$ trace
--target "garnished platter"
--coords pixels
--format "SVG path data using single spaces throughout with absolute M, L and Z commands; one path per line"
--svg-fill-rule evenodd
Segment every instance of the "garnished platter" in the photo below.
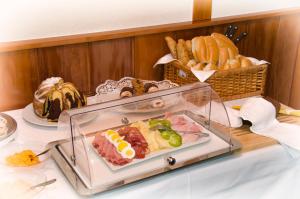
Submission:
M 89 138 L 90 147 L 101 160 L 113 171 L 117 171 L 149 160 L 156 157 L 165 156 L 173 152 L 209 142 L 211 138 L 211 133 L 201 125 L 197 123 L 185 114 L 180 114 L 176 115 L 172 115 L 176 118 L 170 120 L 170 128 L 167 130 L 160 129 L 159 131 L 153 129 L 153 121 L 169 121 L 165 117 L 157 118 L 153 120 L 151 119 L 144 121 L 138 121 L 126 126 L 112 130 L 108 130 L 104 132 L 98 132 L 96 135 Z M 168 131 L 174 131 L 178 135 L 173 136 L 173 142 L 172 139 L 173 132 L 171 132 L 171 137 L 166 139 Z M 141 145 L 144 143 L 145 151 L 141 153 L 143 146 L 136 146 L 134 142 L 136 142 Z M 122 149 L 123 140 L 126 147 Z M 142 138 L 138 138 L 138 134 L 140 134 Z M 132 157 L 132 152 L 136 155 Z M 128 141 L 127 146 L 126 145 L 126 141 Z M 163 126 L 158 128 L 164 128 Z M 172 129 L 173 127 L 176 131 Z M 127 130 L 123 131 L 127 128 Z M 138 132 L 131 132 L 136 131 Z

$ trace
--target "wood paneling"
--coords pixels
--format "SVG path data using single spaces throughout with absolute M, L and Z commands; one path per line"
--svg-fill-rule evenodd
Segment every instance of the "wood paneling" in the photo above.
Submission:
M 106 80 L 111 79 L 117 80 L 125 76 L 133 76 L 134 72 L 133 64 L 132 59 L 132 38 L 125 38 L 123 39 L 111 40 L 96 42 L 91 43 L 90 52 L 92 66 L 91 71 L 91 92 L 95 91 L 95 88 Z
M 279 19 L 279 24 L 275 44 L 273 51 L 271 70 L 269 78 L 268 90 L 267 94 L 285 104 L 290 105 L 291 95 L 293 84 L 294 73 L 296 66 L 296 61 L 298 53 L 299 44 L 300 38 L 300 26 L 294 24 L 300 24 L 300 15 L 294 15 L 292 16 L 284 16 Z
M 290 95 L 290 103 L 289 101 L 290 106 L 294 107 L 298 109 L 300 109 L 300 42 L 299 40 L 298 47 L 298 52 L 295 64 L 293 76 L 293 80 Z
M 135 71 L 134 76 L 140 78 L 144 79 L 148 79 L 161 80 L 163 77 L 163 73 L 162 67 L 159 67 L 153 68 L 153 66 L 158 59 L 169 52 L 168 48 L 164 39 L 165 36 L 170 35 L 174 35 L 171 33 L 160 33 L 162 34 L 147 35 L 143 36 L 139 36 L 134 39 L 134 53 Z
M 42 70 L 38 67 L 37 51 L 36 49 L 30 50 L 4 53 L 0 54 L 0 90 L 1 94 L 0 101 L 0 110 L 6 110 L 15 108 L 19 108 L 32 100 L 32 96 L 39 83 L 44 77 Z
M 77 44 L 75 45 L 69 45 L 56 47 L 44 48 L 38 49 L 38 53 L 40 61 L 40 67 L 44 68 L 48 77 L 58 76 L 64 78 L 65 81 L 75 82 L 77 87 L 82 91 L 86 93 L 90 91 L 91 79 L 89 49 L 89 44 Z
M 198 21 L 207 19 L 211 19 L 212 9 L 212 0 L 194 0 L 193 9 L 193 21 Z

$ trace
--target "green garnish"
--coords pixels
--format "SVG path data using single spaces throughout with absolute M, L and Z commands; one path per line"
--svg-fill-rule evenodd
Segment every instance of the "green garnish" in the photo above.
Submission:
M 171 128 L 171 122 L 169 120 L 161 119 L 151 119 L 150 121 L 149 119 L 149 124 L 150 128 L 152 128 L 159 125 L 169 128 Z
M 178 147 L 182 145 L 182 137 L 175 131 L 171 128 L 171 123 L 169 120 L 163 119 L 153 119 L 149 120 L 149 125 L 150 129 L 155 130 L 159 130 L 160 134 L 162 138 L 169 141 L 168 143 L 172 146 L 174 147 Z
M 162 131 L 161 133 L 161 137 L 164 139 L 169 140 L 170 139 L 170 135 L 173 134 L 169 131 Z
M 180 135 L 176 133 L 174 133 L 170 135 L 169 144 L 174 147 L 178 147 L 182 145 L 182 139 Z

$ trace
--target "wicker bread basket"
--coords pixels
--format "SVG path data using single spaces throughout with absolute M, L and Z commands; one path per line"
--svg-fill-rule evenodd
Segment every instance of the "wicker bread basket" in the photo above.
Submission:
M 211 86 L 218 94 L 224 101 L 238 99 L 258 95 L 262 95 L 264 92 L 267 73 L 267 63 L 262 65 L 256 65 L 244 68 L 240 68 L 221 71 L 215 72 L 206 82 L 210 84 Z M 192 83 L 199 81 L 190 70 L 185 67 L 178 62 L 175 61 L 164 65 L 164 78 L 169 80 L 180 85 Z

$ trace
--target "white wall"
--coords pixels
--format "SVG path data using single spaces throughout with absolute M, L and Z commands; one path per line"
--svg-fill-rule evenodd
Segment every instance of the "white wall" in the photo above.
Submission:
M 0 0 L 0 42 L 9 41 L 60 36 L 120 29 L 178 22 L 189 21 L 192 19 L 192 12 L 193 0 Z M 276 9 L 291 7 L 300 6 L 300 0 L 213 0 L 213 18 L 218 17 Z
M 300 0 L 212 0 L 213 2 L 212 17 L 215 18 L 227 16 L 238 15 L 242 14 L 259 12 L 272 10 L 288 8 L 296 7 L 300 7 Z

